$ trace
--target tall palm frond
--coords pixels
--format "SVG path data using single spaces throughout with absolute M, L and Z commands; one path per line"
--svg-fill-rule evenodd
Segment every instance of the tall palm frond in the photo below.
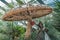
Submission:
M 44 4 L 45 3 L 41 0 L 37 0 L 40 4 Z
M 20 0 L 16 0 L 18 3 L 20 5 L 25 4 Z
M 13 5 L 12 5 L 8 3 L 4 0 L 0 0 L 2 2 L 8 6 L 8 7 L 13 8 Z
M 5 8 L 0 6 L 0 10 L 1 8 L 4 12 L 5 11 L 7 10 Z

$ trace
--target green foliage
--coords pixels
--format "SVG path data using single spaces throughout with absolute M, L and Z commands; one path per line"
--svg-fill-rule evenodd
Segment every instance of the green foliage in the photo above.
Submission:
M 60 12 L 60 1 L 58 0 L 56 0 L 55 3 L 55 10 L 56 12 Z
M 43 4 L 45 3 L 41 0 L 36 0 L 40 3 Z
M 21 33 L 19 34 L 24 34 L 25 32 L 25 28 L 21 27 L 23 26 L 18 26 L 14 28 L 16 28 L 16 30 L 17 30 Z
M 48 34 L 52 40 L 60 40 L 60 2 L 57 0 L 56 2 L 55 0 L 55 5 L 54 12 L 51 14 L 47 16 L 41 17 L 43 18 L 39 18 L 36 20 L 41 20 L 42 21 L 44 26 L 49 30 L 48 33 Z M 24 34 L 26 30 L 24 27 L 18 25 L 14 22 L 10 22 L 12 21 L 8 22 L 0 21 L 0 40 L 10 40 L 12 38 L 12 36 L 19 36 L 19 40 L 24 40 Z M 32 31 L 31 40 L 35 40 L 36 38 L 37 33 L 36 35 L 37 31 L 35 29 L 33 33 Z M 0 0 L 9 7 L 11 8 L 15 7 L 15 5 L 14 7 L 12 3 L 8 3 L 4 0 Z M 19 0 L 15 0 L 19 3 L 16 5 L 20 5 L 24 4 L 23 1 Z M 5 11 L 8 9 L 4 9 L 6 8 L 0 6 L 1 9 Z M 44 4 L 42 0 L 37 0 L 38 2 Z M 34 2 L 36 0 L 31 0 L 30 3 Z M 3 13 L 0 14 L 1 16 L 2 14 Z M 37 24 L 37 21 L 36 22 Z M 10 39 L 9 39 L 9 38 L 10 38 Z
M 20 5 L 25 4 L 20 0 L 16 0 L 18 3 Z
M 48 32 L 49 37 L 50 35 L 51 40 L 60 40 L 60 35 L 57 33 L 60 33 L 60 5 L 59 7 L 60 3 L 59 1 L 55 1 L 55 5 L 54 12 L 51 14 L 45 17 L 44 20 L 45 22 L 44 23 L 46 27 L 46 29 L 47 27 L 49 31 Z
M 60 31 L 60 1 L 56 0 L 55 3 L 55 7 L 56 7 L 54 11 L 55 11 L 55 14 L 53 14 L 54 18 L 53 17 L 54 21 L 55 25 L 54 25 L 57 30 Z

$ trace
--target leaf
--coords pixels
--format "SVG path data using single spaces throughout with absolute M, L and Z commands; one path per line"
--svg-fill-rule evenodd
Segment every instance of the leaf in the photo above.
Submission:
M 16 0 L 19 4 L 20 5 L 25 4 L 20 0 Z

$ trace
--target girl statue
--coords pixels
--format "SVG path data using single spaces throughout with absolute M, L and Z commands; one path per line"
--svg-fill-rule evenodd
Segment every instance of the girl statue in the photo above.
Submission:
M 45 40 L 46 39 L 46 35 L 45 35 L 47 31 L 48 33 L 48 30 L 44 27 L 43 26 L 42 22 L 38 22 L 40 23 L 37 25 L 39 28 L 38 34 L 37 35 L 37 39 L 35 40 Z

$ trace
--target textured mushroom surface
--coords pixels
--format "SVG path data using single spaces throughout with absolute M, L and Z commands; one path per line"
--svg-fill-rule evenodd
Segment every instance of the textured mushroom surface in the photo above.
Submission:
M 3 20 L 8 21 L 18 21 L 23 20 L 27 20 L 29 17 L 33 19 L 36 18 L 41 17 L 47 15 L 52 12 L 52 8 L 51 8 L 47 6 L 42 6 L 38 5 L 40 6 L 35 6 L 23 7 L 25 8 L 21 7 L 19 8 L 13 9 L 9 11 L 3 16 Z

